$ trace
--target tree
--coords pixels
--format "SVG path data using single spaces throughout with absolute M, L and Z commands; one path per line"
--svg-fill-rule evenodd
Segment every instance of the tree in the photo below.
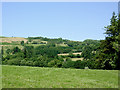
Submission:
M 118 33 L 119 33 L 117 38 L 118 42 L 118 46 L 117 51 L 118 49 L 117 54 L 116 67 L 116 69 L 119 69 L 120 71 L 120 59 L 119 61 L 120 55 L 120 13 L 119 11 L 118 24 Z
M 64 68 L 74 68 L 75 64 L 75 62 L 70 60 L 66 61 L 62 64 L 63 69 Z
M 62 65 L 62 61 L 55 59 L 53 60 L 51 60 L 48 64 L 48 66 L 53 67 L 61 67 Z
M 28 42 L 31 42 L 32 40 L 32 38 L 28 37 Z
M 34 47 L 32 46 L 24 46 L 23 52 L 24 54 L 24 58 L 28 58 L 33 57 L 35 53 L 34 52 Z
M 75 61 L 75 63 L 74 67 L 78 69 L 84 69 L 86 64 L 85 61 L 83 61 L 77 60 L 79 61 Z
M 79 54 L 78 53 L 76 57 L 79 58 L 82 56 Z
M 10 54 L 11 50 L 9 49 L 7 49 L 6 52 L 8 54 Z
M 105 26 L 106 33 L 105 31 L 106 36 L 105 40 L 101 40 L 101 42 L 99 52 L 97 59 L 97 63 L 100 63 L 97 65 L 103 69 L 120 69 L 119 56 L 120 49 L 119 47 L 120 43 L 119 45 L 120 40 L 119 35 L 120 37 L 120 18 L 116 19 L 118 18 L 117 17 L 113 11 L 113 15 L 110 22 L 110 26 L 109 24 L 106 28 Z M 118 16 L 120 17 L 120 15 Z
M 82 53 L 81 56 L 85 58 L 83 59 L 90 59 L 92 55 L 92 48 L 88 45 L 87 44 L 84 48 Z
M 21 45 L 24 46 L 24 41 L 21 41 Z
M 12 51 L 13 51 L 12 54 L 14 54 L 21 51 L 17 46 L 13 48 Z

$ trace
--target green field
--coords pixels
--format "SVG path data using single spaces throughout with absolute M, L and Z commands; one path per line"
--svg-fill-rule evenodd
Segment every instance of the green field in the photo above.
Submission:
M 19 66 L 13 66 L 5 65 L 3 66 L 2 67 L 2 88 L 118 88 L 118 70 L 99 70 L 81 69 L 74 69 L 56 68 L 47 68 L 37 67 Z

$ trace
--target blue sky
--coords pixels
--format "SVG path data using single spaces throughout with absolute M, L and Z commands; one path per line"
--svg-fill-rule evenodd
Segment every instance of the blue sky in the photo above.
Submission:
M 52 38 L 56 38 L 60 37 L 65 39 L 82 41 L 86 39 L 98 39 L 96 40 L 104 39 L 105 35 L 103 33 L 105 32 L 104 27 L 110 24 L 110 20 L 112 16 L 113 11 L 117 13 L 116 14 L 118 13 L 118 3 L 116 2 L 70 2 L 57 2 L 59 3 L 51 2 L 39 2 L 33 3 L 34 2 L 29 3 L 29 2 L 24 3 L 26 2 L 16 3 L 8 2 L 2 4 L 2 35 L 5 36 L 11 37 L 12 36 L 17 37 L 21 37 L 40 36 Z

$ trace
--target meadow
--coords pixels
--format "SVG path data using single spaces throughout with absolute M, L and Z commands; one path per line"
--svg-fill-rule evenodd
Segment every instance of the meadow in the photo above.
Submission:
M 118 70 L 107 70 L 83 69 L 73 69 L 67 68 L 69 69 L 64 68 L 60 68 L 38 67 L 20 66 L 16 66 L 4 65 L 2 67 L 2 88 L 118 88 Z

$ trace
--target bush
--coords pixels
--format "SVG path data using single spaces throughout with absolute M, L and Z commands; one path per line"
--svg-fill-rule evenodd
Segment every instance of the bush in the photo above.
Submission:
M 68 60 L 70 61 L 65 61 L 62 66 L 64 68 L 74 68 L 74 66 L 75 62 L 73 61 Z
M 6 65 L 7 64 L 7 60 L 5 60 L 1 62 L 3 63 L 1 64 Z
M 33 64 L 33 66 L 39 66 L 39 62 L 38 61 L 34 61 Z
M 78 53 L 76 57 L 78 58 L 81 58 L 81 55 L 79 54 Z
M 12 60 L 8 60 L 7 63 L 9 65 L 20 65 L 20 60 L 18 59 L 19 60 L 15 59 L 10 59 Z
M 23 66 L 26 64 L 26 60 L 21 60 L 20 65 Z
M 12 54 L 14 54 L 21 51 L 17 46 L 11 50 L 13 51 Z
M 71 61 L 73 60 L 69 57 L 66 57 L 66 60 L 64 61 Z
M 62 65 L 62 61 L 56 59 L 51 61 L 48 63 L 49 68 L 50 67 L 61 67 Z
M 69 53 L 68 57 L 74 58 L 76 56 L 71 53 Z
M 11 55 L 7 55 L 4 59 L 9 60 L 11 57 Z
M 6 51 L 7 54 L 10 54 L 11 52 L 10 48 L 9 50 L 8 48 Z
M 83 61 L 77 60 L 79 61 L 75 61 L 75 66 L 74 67 L 78 69 L 84 69 L 86 64 L 85 61 Z
M 24 41 L 21 41 L 21 45 L 24 46 Z
M 29 66 L 33 66 L 33 61 L 26 61 L 25 65 Z
M 32 44 L 40 44 L 38 42 L 34 41 L 33 40 Z

